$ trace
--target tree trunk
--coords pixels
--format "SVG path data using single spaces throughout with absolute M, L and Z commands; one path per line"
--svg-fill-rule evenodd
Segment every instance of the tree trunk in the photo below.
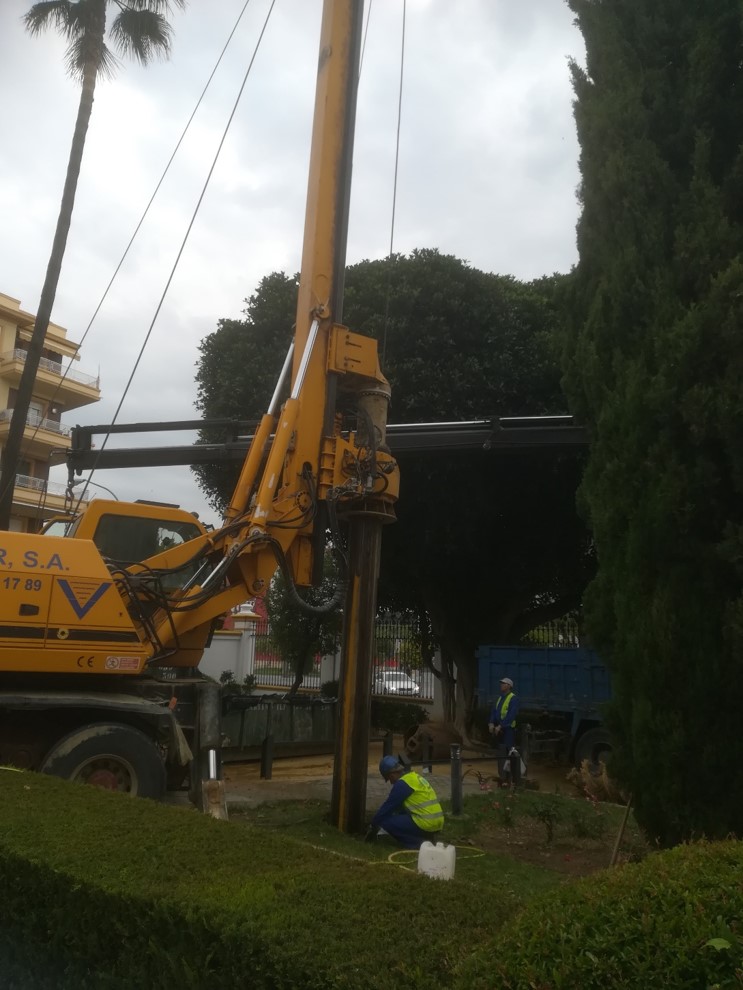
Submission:
M 442 697 L 442 711 L 444 720 L 448 722 L 454 722 L 456 710 L 456 684 L 455 669 L 451 659 L 450 655 L 442 650 L 440 664 L 441 668 L 440 675 L 440 685 Z
M 303 655 L 295 656 L 291 663 L 294 676 L 294 680 L 288 692 L 289 697 L 294 697 L 303 683 L 305 674 L 312 672 L 315 653 L 311 649 Z
M 98 67 L 98 63 L 85 66 L 79 105 L 59 214 L 44 284 L 41 293 L 35 321 L 9 427 L 8 437 L 0 461 L 0 529 L 8 530 L 12 513 L 13 493 L 24 432 L 41 356 L 55 298 L 68 236 L 87 131 L 92 111 Z M 101 7 L 100 39 L 102 45 L 105 27 L 105 3 Z
M 470 745 L 469 732 L 474 695 L 476 677 L 473 657 L 465 654 L 460 651 L 460 655 L 454 654 L 457 673 L 456 686 L 456 696 L 455 727 L 465 745 Z
M 295 666 L 294 671 L 294 680 L 288 691 L 289 697 L 294 697 L 297 693 L 303 682 L 304 676 L 304 662 L 300 660 Z

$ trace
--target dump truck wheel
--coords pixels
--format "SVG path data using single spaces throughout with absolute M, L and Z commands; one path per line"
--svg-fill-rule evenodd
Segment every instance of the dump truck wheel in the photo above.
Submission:
M 574 763 L 579 768 L 584 761 L 588 761 L 590 769 L 594 772 L 598 772 L 600 761 L 605 763 L 612 749 L 610 736 L 606 730 L 599 727 L 595 727 L 588 730 L 579 737 L 575 745 L 574 754 Z
M 130 726 L 113 723 L 98 723 L 74 731 L 61 739 L 46 756 L 41 768 L 44 773 L 135 796 L 161 800 L 165 792 L 166 770 L 159 752 L 153 742 L 141 731 Z

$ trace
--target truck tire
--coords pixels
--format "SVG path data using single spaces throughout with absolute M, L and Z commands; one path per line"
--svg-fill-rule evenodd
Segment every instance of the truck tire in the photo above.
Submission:
M 598 772 L 600 762 L 605 762 L 612 750 L 611 738 L 605 728 L 595 727 L 584 732 L 577 740 L 574 749 L 574 761 L 576 766 L 580 767 L 584 761 L 588 761 L 590 770 Z
M 165 793 L 166 771 L 161 755 L 152 741 L 141 731 L 128 725 L 113 723 L 96 723 L 71 732 L 56 743 L 46 757 L 41 767 L 42 772 L 59 777 L 129 794 L 161 801 Z

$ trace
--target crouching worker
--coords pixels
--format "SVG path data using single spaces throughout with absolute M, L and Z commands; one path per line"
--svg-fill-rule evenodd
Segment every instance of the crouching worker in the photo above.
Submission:
M 444 824 L 444 815 L 435 791 L 426 779 L 414 771 L 406 770 L 394 756 L 384 756 L 379 763 L 380 773 L 392 786 L 387 798 L 377 811 L 372 821 L 368 837 L 373 838 L 379 828 L 383 829 L 405 848 L 418 849 L 423 841 L 433 839 L 434 834 L 442 829 Z

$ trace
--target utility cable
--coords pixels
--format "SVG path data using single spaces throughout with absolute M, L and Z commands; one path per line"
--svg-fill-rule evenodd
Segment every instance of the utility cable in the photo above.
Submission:
M 393 261 L 394 233 L 395 227 L 400 141 L 405 54 L 406 14 L 407 0 L 403 0 L 399 83 L 397 117 L 395 158 L 393 188 L 390 241 L 388 261 L 387 284 L 383 330 L 382 353 L 382 366 L 385 361 L 391 290 L 391 276 Z
M 176 271 L 218 161 L 245 87 L 267 28 L 276 0 L 272 0 L 247 68 L 208 173 L 177 254 L 144 340 L 111 422 L 111 426 L 115 424 L 144 353 Z M 96 469 L 98 457 L 105 448 L 111 432 L 105 434 L 97 456 L 77 504 L 79 505 L 87 489 L 88 483 Z
M 373 4 L 373 0 L 368 0 L 368 4 L 366 22 L 364 32 L 362 47 L 360 55 L 358 76 L 360 80 L 368 34 L 371 11 Z
M 108 295 L 168 173 L 179 149 L 189 130 L 197 112 L 209 88 L 251 0 L 246 0 L 209 76 L 167 163 L 143 212 L 89 321 L 77 347 L 78 352 L 82 347 L 93 324 Z M 48 404 L 53 405 L 63 385 L 72 369 L 71 361 L 63 373 Z M 45 487 L 37 508 L 37 520 L 41 516 L 48 492 Z M 33 442 L 41 425 L 39 422 L 28 444 Z

